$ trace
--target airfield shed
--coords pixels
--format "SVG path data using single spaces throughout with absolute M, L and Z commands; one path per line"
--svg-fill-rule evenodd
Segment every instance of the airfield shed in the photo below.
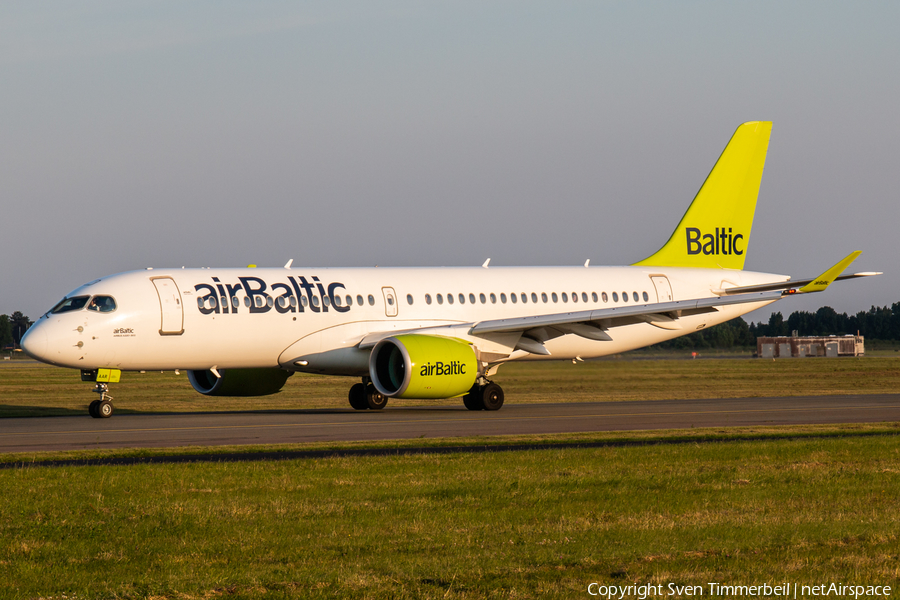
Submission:
M 757 337 L 757 356 L 761 358 L 839 357 L 844 356 L 859 356 L 864 355 L 864 336 L 847 335 L 845 336 L 827 336 L 805 337 L 796 336 L 784 337 Z

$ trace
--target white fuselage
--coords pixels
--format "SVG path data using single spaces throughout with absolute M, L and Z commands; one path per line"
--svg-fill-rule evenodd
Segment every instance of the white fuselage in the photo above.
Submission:
M 400 331 L 431 329 L 436 334 L 468 339 L 470 325 L 483 321 L 715 296 L 712 290 L 785 281 L 788 276 L 717 269 L 628 267 L 352 268 L 292 268 L 256 269 L 151 269 L 108 276 L 76 289 L 68 297 L 107 295 L 115 299 L 115 311 L 101 312 L 84 309 L 43 316 L 28 333 L 30 353 L 50 364 L 81 369 L 110 368 L 125 370 L 216 369 L 281 367 L 289 370 L 363 376 L 367 369 L 368 351 L 363 340 Z M 569 333 L 545 341 L 549 357 L 511 349 L 516 343 L 499 336 L 487 342 L 492 363 L 516 360 L 595 358 L 650 345 L 735 318 L 770 302 L 759 302 L 720 307 L 714 312 L 682 317 L 676 330 L 641 322 L 611 329 L 611 341 L 598 341 Z

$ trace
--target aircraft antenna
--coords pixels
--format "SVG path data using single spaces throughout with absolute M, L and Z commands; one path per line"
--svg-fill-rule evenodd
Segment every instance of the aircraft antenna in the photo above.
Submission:
M 284 266 L 285 269 L 291 269 L 291 264 L 292 266 L 293 259 L 290 259 Z
M 488 268 L 491 259 L 489 257 L 482 265 L 483 268 Z

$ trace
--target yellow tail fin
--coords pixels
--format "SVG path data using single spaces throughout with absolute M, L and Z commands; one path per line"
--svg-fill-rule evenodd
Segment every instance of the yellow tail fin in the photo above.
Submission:
M 634 265 L 638 266 L 667 266 L 742 269 L 747 249 L 772 126 L 771 122 L 758 121 L 745 123 L 739 126 L 667 243 L 653 255 Z

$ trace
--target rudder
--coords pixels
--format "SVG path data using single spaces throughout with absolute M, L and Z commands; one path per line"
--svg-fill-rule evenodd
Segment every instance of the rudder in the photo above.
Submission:
M 739 126 L 667 243 L 653 255 L 634 265 L 742 269 L 747 249 L 772 126 L 771 122 L 757 121 L 745 123 Z

